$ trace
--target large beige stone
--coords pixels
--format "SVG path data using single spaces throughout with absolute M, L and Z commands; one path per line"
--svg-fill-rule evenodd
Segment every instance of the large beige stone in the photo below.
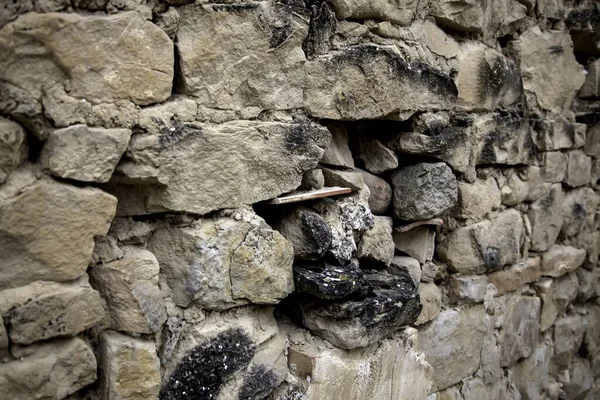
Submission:
M 11 171 L 17 167 L 27 159 L 28 152 L 28 148 L 25 131 L 21 125 L 13 121 L 0 117 L 0 184 L 4 182 Z
M 8 331 L 11 342 L 21 344 L 30 344 L 36 341 L 44 340 L 59 336 L 73 336 L 99 323 L 104 317 L 104 309 L 99 294 L 89 284 L 85 276 L 76 281 L 67 283 L 41 282 L 35 282 L 23 287 L 8 289 L 0 292 L 0 313 L 8 324 Z
M 160 374 L 160 364 L 154 342 L 130 337 L 113 331 L 104 331 L 100 338 L 100 392 L 103 399 L 158 399 L 161 379 Z
M 45 170 L 55 176 L 89 182 L 108 182 L 119 160 L 126 149 L 132 131 L 128 129 L 113 129 L 91 128 L 84 125 L 75 125 L 70 127 L 53 131 L 49 136 L 42 151 L 40 161 Z
M 512 365 L 521 358 L 529 357 L 534 350 L 537 344 L 538 337 L 541 302 L 538 297 L 533 297 L 519 296 L 514 299 L 507 300 L 511 303 L 507 308 L 500 336 L 500 345 L 501 351 L 500 366 L 505 367 Z
M 586 255 L 586 251 L 582 249 L 578 249 L 570 246 L 556 245 L 552 245 L 542 256 L 542 262 L 541 269 L 542 275 L 556 277 L 558 277 L 575 270 L 583 264 Z
M 520 61 L 521 74 L 524 78 L 523 83 L 525 90 L 534 95 L 539 106 L 547 110 L 563 111 L 569 108 L 573 99 L 585 80 L 584 69 L 576 60 L 573 51 L 573 45 L 570 34 L 564 31 L 542 31 L 539 27 L 535 26 L 530 28 L 521 35 L 514 45 Z
M 163 301 L 158 285 L 159 264 L 154 255 L 149 251 L 134 247 L 126 247 L 124 251 L 123 257 L 114 261 L 98 264 L 89 270 L 92 284 L 100 293 L 106 302 L 108 311 L 109 327 L 116 330 L 140 333 L 153 333 L 158 331 L 167 318 Z
M 488 320 L 483 306 L 476 306 L 463 310 L 448 309 L 441 312 L 437 318 L 420 330 L 418 348 L 425 353 L 425 358 L 433 367 L 435 372 L 433 385 L 429 392 L 432 393 L 450 386 L 473 374 L 480 366 L 484 335 L 487 331 Z
M 24 168 L 12 174 L 5 185 L 0 188 L 0 278 L 0 288 L 17 287 L 36 280 L 65 281 L 75 279 L 84 273 L 92 256 L 94 244 L 93 237 L 107 232 L 115 212 L 116 198 L 96 188 L 81 188 L 54 181 L 28 168 Z
M 493 284 L 497 290 L 497 294 L 501 295 L 506 293 L 515 291 L 524 285 L 536 281 L 541 277 L 540 262 L 540 257 L 530 257 L 523 261 L 501 270 L 493 272 L 488 275 L 489 282 Z
M 552 357 L 552 363 L 551 367 L 559 371 L 564 368 L 568 368 L 571 363 L 582 343 L 585 332 L 588 326 L 588 321 L 583 317 L 579 315 L 568 315 L 557 320 L 554 327 L 554 353 Z
M 574 150 L 567 153 L 569 158 L 568 160 L 566 172 L 563 182 L 572 187 L 576 187 L 588 184 L 590 182 L 592 165 L 592 161 L 591 157 L 586 156 L 584 152 L 580 150 Z
M 151 22 L 142 20 L 136 13 L 124 13 L 108 16 L 53 13 L 43 14 L 30 13 L 21 16 L 0 30 L 0 51 L 4 56 L 0 62 L 0 78 L 28 92 L 35 98 L 41 98 L 43 87 L 69 82 L 70 96 L 95 103 L 129 100 L 141 105 L 164 101 L 170 96 L 173 79 L 174 51 L 173 44 L 165 33 Z
M 341 167 L 354 168 L 354 160 L 351 151 L 350 151 L 348 142 L 349 138 L 345 127 L 337 125 L 330 125 L 328 128 L 331 133 L 332 138 L 323 155 L 319 163 Z
M 399 166 L 398 158 L 395 153 L 384 145 L 379 140 L 373 139 L 359 138 L 358 143 L 358 152 L 357 156 L 365 163 L 365 168 L 370 172 L 374 174 L 380 174 L 386 171 L 395 169 Z
M 246 303 L 274 304 L 293 291 L 292 265 L 293 261 L 293 247 L 281 234 L 271 228 L 259 217 L 248 209 L 240 209 L 203 219 L 199 219 L 186 226 L 167 225 L 156 229 L 147 247 L 155 254 L 160 266 L 161 272 L 169 286 L 173 291 L 172 297 L 175 304 L 186 307 L 193 304 L 209 309 L 224 309 Z
M 562 211 L 562 206 L 564 197 L 562 189 L 560 184 L 553 184 L 547 188 L 546 193 L 541 197 L 532 203 L 527 214 L 527 216 L 531 224 L 531 249 L 535 251 L 544 251 L 554 244 L 561 230 L 563 224 Z
M 541 395 L 547 386 L 549 378 L 549 365 L 553 350 L 553 345 L 551 339 L 539 344 L 531 355 L 531 356 L 519 362 L 512 367 L 515 384 L 519 391 L 523 400 L 542 400 Z
M 62 399 L 96 381 L 96 361 L 93 351 L 85 341 L 79 338 L 73 338 L 33 345 L 28 349 L 29 355 L 0 365 L 0 386 L 3 392 L 2 396 L 12 400 L 50 399 Z
M 170 126 L 147 135 L 136 135 L 132 137 L 127 153 L 131 159 L 116 168 L 129 179 L 138 183 L 158 186 L 148 186 L 150 191 L 144 206 L 147 211 L 160 211 L 166 209 L 204 214 L 217 209 L 232 208 L 272 198 L 294 189 L 300 185 L 303 172 L 315 167 L 330 139 L 330 134 L 325 128 L 309 123 L 292 124 L 275 122 L 237 121 L 217 125 L 194 123 L 180 123 L 176 121 Z
M 363 234 L 357 248 L 357 257 L 368 262 L 379 262 L 389 266 L 394 256 L 395 245 L 392 234 L 393 226 L 393 221 L 391 217 L 381 216 L 374 216 L 374 223 L 372 227 Z
M 419 6 L 419 1 L 415 0 L 376 0 L 372 1 L 362 0 L 333 0 L 330 2 L 338 20 L 352 19 L 359 20 L 368 19 L 385 20 L 400 25 L 408 25 L 413 21 Z
M 539 150 L 548 151 L 581 147 L 585 144 L 586 138 L 586 133 L 587 125 L 580 123 L 572 123 L 563 117 L 551 120 L 535 120 L 533 127 L 535 143 Z
M 422 263 L 432 260 L 435 248 L 435 231 L 426 226 L 419 226 L 406 232 L 394 231 L 393 238 L 396 249 L 405 253 Z
M 423 307 L 420 314 L 415 323 L 415 325 L 422 325 L 436 318 L 440 314 L 442 303 L 442 291 L 433 283 L 423 283 L 418 286 L 418 291 L 421 303 Z
M 474 183 L 458 182 L 458 200 L 455 207 L 458 212 L 458 216 L 464 218 L 478 218 L 484 216 L 493 210 L 500 208 L 501 202 L 501 194 L 496 181 L 493 177 L 488 177 L 486 180 L 478 179 Z
M 243 4 L 191 4 L 178 8 L 181 19 L 177 37 L 177 44 L 184 91 L 198 98 L 199 104 L 214 108 L 240 110 L 250 107 L 261 109 L 282 109 L 299 108 L 303 106 L 303 95 L 304 77 L 302 66 L 306 60 L 302 45 L 308 31 L 308 15 L 281 3 L 262 1 Z

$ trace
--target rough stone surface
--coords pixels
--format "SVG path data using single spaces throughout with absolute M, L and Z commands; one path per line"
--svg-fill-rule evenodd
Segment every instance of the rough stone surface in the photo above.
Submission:
M 346 298 L 354 294 L 364 293 L 369 290 L 366 283 L 363 278 L 363 274 L 358 265 L 355 260 L 344 266 L 335 266 L 327 264 L 304 264 L 302 263 L 294 265 L 294 276 L 295 288 L 297 292 L 309 294 L 318 298 L 332 300 Z
M 541 269 L 542 275 L 556 277 L 561 276 L 576 269 L 581 266 L 585 259 L 586 251 L 582 249 L 578 249 L 570 246 L 552 245 L 542 256 L 542 260 Z
M 394 256 L 388 268 L 388 272 L 392 274 L 401 276 L 408 273 L 412 279 L 415 287 L 419 286 L 421 279 L 421 266 L 418 260 L 411 257 L 405 256 Z
M 543 159 L 542 174 L 544 178 L 547 182 L 557 183 L 562 182 L 564 178 L 566 173 L 567 165 L 569 159 L 568 155 L 561 152 L 547 152 L 543 154 Z
M 27 159 L 28 149 L 26 138 L 26 134 L 22 126 L 15 122 L 4 118 L 0 118 L 0 184 L 4 182 L 10 173 Z
M 348 134 L 344 128 L 336 125 L 329 127 L 332 137 L 331 141 L 327 147 L 320 161 L 323 164 L 331 165 L 341 167 L 354 168 L 354 160 L 348 144 Z
M 540 394 L 544 391 L 548 384 L 549 366 L 553 349 L 552 341 L 549 340 L 537 345 L 531 356 L 521 361 L 513 366 L 513 377 L 522 399 L 527 400 L 531 400 L 540 399 Z
M 126 149 L 131 133 L 130 129 L 112 129 L 90 128 L 84 125 L 75 125 L 70 127 L 53 131 L 49 136 L 41 155 L 41 165 L 51 174 L 63 178 L 73 179 L 88 182 L 108 182 L 119 160 Z M 94 152 L 95 156 L 91 161 L 88 153 Z
M 566 149 L 583 146 L 585 142 L 585 135 L 586 125 L 577 123 L 574 124 L 565 119 L 557 119 L 551 120 L 534 120 L 533 128 L 534 132 L 534 140 L 536 145 L 540 150 L 547 151 Z
M 401 25 L 409 25 L 413 20 L 419 6 L 419 2 L 414 0 L 402 0 L 397 2 L 389 0 L 366 1 L 362 0 L 334 0 L 330 3 L 338 19 L 369 19 L 388 20 L 393 23 Z
M 506 293 L 515 291 L 524 285 L 538 280 L 541 276 L 541 272 L 540 268 L 541 262 L 539 257 L 532 257 L 523 261 L 504 269 L 490 273 L 488 277 L 490 283 L 494 284 L 497 290 L 497 294 L 501 295 Z
M 0 273 L 0 288 L 15 287 L 37 280 L 65 281 L 75 279 L 84 273 L 91 258 L 94 245 L 93 236 L 107 233 L 111 221 L 115 213 L 116 201 L 114 197 L 95 188 L 80 188 L 57 182 L 26 168 L 14 172 L 0 189 L 0 246 L 3 250 L 0 254 L 0 263 L 3 267 Z
M 393 236 L 396 249 L 407 254 L 416 259 L 421 263 L 432 260 L 435 247 L 435 231 L 425 226 L 420 226 L 405 232 L 394 231 Z
M 438 316 L 441 310 L 442 302 L 442 291 L 433 283 L 424 283 L 419 285 L 418 292 L 423 308 L 419 316 L 415 322 L 415 325 L 421 325 L 434 319 Z
M 330 187 L 343 187 L 352 189 L 354 191 L 358 191 L 362 189 L 364 185 L 363 179 L 363 175 L 359 172 L 354 170 L 340 170 L 325 168 L 321 168 L 324 178 L 325 186 Z
M 323 256 L 329 248 L 331 244 L 332 236 L 331 229 L 324 219 L 318 213 L 306 208 L 296 208 L 287 214 L 277 223 L 276 227 L 283 237 L 289 241 L 293 247 L 294 251 L 294 257 L 297 259 L 315 260 Z
M 398 158 L 393 151 L 382 144 L 379 140 L 375 140 L 363 138 L 359 138 L 358 143 L 358 158 L 363 161 L 367 170 L 374 174 L 380 174 L 386 171 L 394 169 L 398 167 Z
M 540 198 L 532 203 L 527 214 L 529 220 L 531 224 L 531 249 L 537 251 L 544 251 L 554 244 L 562 227 L 563 222 L 561 213 L 564 195 L 560 185 L 556 184 L 549 187 L 546 193 Z
M 474 183 L 458 182 L 458 200 L 456 206 L 459 217 L 468 218 L 477 218 L 482 217 L 493 210 L 500 208 L 501 202 L 501 194 L 495 179 L 490 177 L 485 180 L 478 180 Z
M 392 202 L 392 198 L 393 194 L 391 185 L 383 179 L 377 176 L 364 171 L 360 170 L 363 178 L 364 185 L 369 188 L 370 193 L 368 201 L 368 204 L 373 214 L 380 215 L 385 213 L 388 209 Z
M 568 153 L 568 157 L 569 157 L 566 171 L 564 181 L 568 186 L 575 187 L 585 185 L 590 182 L 591 174 L 592 162 L 591 158 L 586 156 L 584 152 L 580 150 L 575 150 Z
M 357 257 L 368 262 L 378 262 L 389 265 L 394 255 L 395 246 L 392 235 L 393 225 L 393 221 L 391 217 L 374 216 L 374 226 L 364 233 L 357 247 Z
M 500 365 L 504 367 L 512 365 L 519 359 L 529 357 L 537 345 L 539 325 L 538 324 L 541 306 L 540 298 L 534 297 L 527 297 L 521 296 L 513 300 L 506 313 L 503 329 L 500 338 L 501 352 Z
M 449 295 L 457 302 L 478 303 L 483 302 L 488 291 L 489 279 L 485 276 L 461 276 L 457 277 L 453 277 L 449 284 Z

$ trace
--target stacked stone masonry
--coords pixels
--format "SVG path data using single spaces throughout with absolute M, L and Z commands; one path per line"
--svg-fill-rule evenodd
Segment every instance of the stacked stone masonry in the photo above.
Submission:
M 0 0 L 0 397 L 4 399 L 133 400 L 482 400 L 600 399 L 600 3 L 590 0 L 103 0 Z M 287 193 L 308 193 L 326 187 L 349 188 L 352 193 L 284 204 L 270 201 Z

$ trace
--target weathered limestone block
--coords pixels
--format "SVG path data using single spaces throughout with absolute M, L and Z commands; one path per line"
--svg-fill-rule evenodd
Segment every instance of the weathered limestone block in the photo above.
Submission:
M 525 31 L 513 45 L 519 59 L 521 72 L 524 79 L 523 84 L 526 91 L 534 95 L 539 106 L 547 110 L 563 111 L 569 108 L 573 99 L 585 80 L 584 69 L 575 59 L 571 37 L 568 32 L 554 31 L 541 31 L 540 27 L 535 26 Z
M 415 325 L 421 325 L 434 319 L 440 314 L 442 303 L 442 291 L 433 283 L 423 283 L 419 285 L 418 292 L 423 308 L 419 316 L 415 322 Z
M 0 288 L 17 287 L 36 280 L 65 281 L 75 279 L 84 273 L 92 256 L 94 244 L 93 236 L 106 234 L 114 216 L 117 201 L 114 197 L 98 189 L 76 187 L 54 181 L 26 167 L 13 173 L 0 189 L 0 262 L 2 266 L 0 273 Z
M 435 248 L 435 231 L 425 226 L 419 226 L 406 232 L 394 231 L 393 236 L 396 249 L 405 253 L 422 263 L 432 260 Z
M 68 82 L 70 87 L 69 96 L 95 103 L 129 100 L 142 105 L 164 101 L 170 96 L 173 79 L 174 51 L 173 44 L 165 33 L 151 22 L 142 20 L 136 13 L 124 13 L 108 16 L 52 13 L 44 14 L 29 13 L 21 16 L 0 30 L 0 53 L 5 55 L 0 62 L 0 78 L 24 90 L 37 99 L 41 98 L 43 86 Z
M 576 187 L 588 184 L 590 181 L 591 176 L 592 160 L 590 157 L 586 156 L 584 152 L 580 150 L 575 150 L 567 153 L 569 158 L 564 181 L 568 186 Z
M 592 399 L 596 396 L 592 393 L 588 393 L 588 396 L 585 394 L 591 390 L 594 384 L 594 373 L 596 372 L 591 370 L 589 360 L 578 357 L 576 357 L 573 361 L 569 368 L 569 378 L 568 382 L 565 382 L 563 387 L 566 397 L 572 399 L 578 399 L 583 398 L 588 399 Z
M 341 167 L 354 168 L 354 160 L 348 144 L 348 136 L 345 128 L 337 125 L 333 125 L 328 128 L 331 133 L 331 140 L 324 153 L 319 163 Z
M 379 140 L 373 139 L 359 138 L 358 143 L 358 158 L 363 161 L 367 170 L 374 174 L 379 174 L 389 170 L 392 170 L 398 167 L 398 159 L 394 152 L 381 143 Z
M 563 224 L 562 211 L 562 206 L 564 197 L 562 189 L 560 184 L 553 184 L 548 189 L 547 193 L 532 203 L 527 214 L 527 216 L 531 224 L 532 233 L 531 234 L 531 249 L 535 251 L 544 251 L 554 244 L 561 230 Z
M 394 214 L 398 219 L 415 220 L 428 219 L 438 215 L 455 204 L 458 196 L 458 190 L 456 178 L 449 167 L 443 163 L 422 163 L 398 169 L 392 174 L 391 178 L 394 189 Z
M 185 93 L 197 97 L 199 104 L 212 108 L 240 110 L 250 107 L 261 109 L 279 109 L 302 108 L 303 100 L 304 74 L 302 68 L 306 58 L 301 46 L 308 33 L 308 13 L 304 14 L 300 9 L 274 2 L 261 1 L 244 4 L 192 4 L 177 8 L 181 18 L 177 38 L 177 46 Z
M 595 157 L 600 159 L 600 123 L 596 123 L 596 124 L 588 129 L 586 137 L 586 142 L 583 149 L 586 155 Z
M 153 333 L 158 331 L 167 318 L 163 301 L 158 284 L 159 264 L 154 255 L 146 250 L 133 247 L 126 247 L 122 258 L 111 262 L 98 264 L 89 271 L 93 286 L 100 292 L 107 304 L 108 311 L 109 327 L 116 330 L 140 333 Z
M 392 202 L 392 197 L 393 195 L 392 188 L 389 183 L 383 179 L 375 175 L 369 173 L 365 171 L 359 170 L 362 174 L 364 185 L 368 187 L 370 192 L 368 203 L 373 214 L 380 215 L 385 213 Z
M 301 190 L 316 190 L 320 189 L 324 187 L 324 178 L 322 170 L 318 168 L 307 170 L 303 175 L 301 184 L 299 188 Z
M 72 338 L 37 344 L 28 348 L 30 354 L 25 357 L 5 363 L 0 365 L 0 386 L 5 397 L 13 400 L 48 399 L 62 399 L 92 383 L 96 380 L 96 361 L 93 351 L 85 341 L 79 338 Z
M 408 273 L 412 280 L 415 287 L 419 286 L 421 279 L 421 266 L 418 260 L 408 256 L 394 256 L 390 264 L 387 269 L 390 274 L 400 276 L 404 275 Z
M 404 26 L 409 25 L 414 19 L 420 2 L 416 0 L 402 0 L 398 1 L 390 0 L 377 0 L 373 1 L 359 0 L 332 0 L 331 5 L 338 20 L 352 19 L 357 20 L 370 19 L 390 21 L 392 23 Z
M 582 343 L 585 332 L 588 326 L 588 322 L 584 317 L 577 315 L 572 316 L 567 316 L 557 320 L 554 326 L 554 353 L 552 357 L 552 368 L 559 370 L 569 367 L 573 358 L 576 354 Z
M 554 277 L 558 277 L 575 270 L 583 264 L 586 255 L 586 251 L 582 249 L 578 249 L 570 246 L 556 245 L 552 245 L 546 252 L 542 254 L 542 260 L 541 269 L 542 275 Z
M 540 268 L 541 262 L 539 257 L 530 257 L 523 261 L 504 269 L 493 272 L 488 275 L 489 281 L 491 283 L 496 287 L 498 296 L 506 293 L 515 291 L 524 285 L 538 280 L 541 276 L 541 272 Z
M 425 358 L 433 367 L 435 372 L 434 381 L 430 393 L 446 388 L 471 375 L 479 369 L 484 336 L 487 331 L 488 320 L 483 306 L 475 306 L 462 311 L 451 309 L 442 311 L 438 317 L 419 332 L 419 341 L 418 346 L 419 350 L 425 353 Z
M 478 303 L 483 302 L 488 291 L 488 286 L 489 282 L 487 276 L 452 276 L 448 286 L 450 298 L 456 302 Z
M 448 76 L 428 65 L 418 61 L 408 62 L 392 47 L 360 44 L 319 57 L 306 63 L 306 85 L 304 95 L 309 113 L 314 116 L 320 118 L 354 120 L 379 118 L 404 111 L 448 108 L 456 102 L 457 92 L 455 84 Z
M 579 97 L 586 98 L 596 98 L 600 96 L 600 60 L 594 60 L 586 65 L 586 74 L 585 81 L 579 92 Z
M 330 187 L 343 187 L 350 188 L 354 191 L 358 191 L 362 189 L 364 185 L 363 176 L 359 171 L 353 170 L 341 170 L 325 168 L 321 168 L 324 178 L 325 186 Z
M 499 107 L 508 107 L 521 102 L 524 96 L 522 80 L 517 65 L 511 60 L 481 44 L 473 44 L 469 43 L 461 47 L 456 83 L 458 90 L 458 98 L 461 105 L 469 109 L 482 110 L 493 110 Z
M 520 213 L 512 208 L 501 213 L 492 221 L 487 220 L 465 227 L 460 228 L 450 233 L 446 239 L 438 248 L 439 254 L 452 270 L 464 274 L 475 274 L 497 269 L 507 265 L 516 264 L 521 258 L 521 248 L 524 238 L 524 229 Z
M 135 399 L 158 398 L 160 386 L 160 364 L 154 342 L 130 337 L 113 331 L 104 331 L 100 338 L 100 390 L 102 398 L 111 399 Z
M 379 216 L 374 216 L 374 225 L 363 234 L 357 248 L 357 257 L 368 262 L 378 262 L 389 265 L 394 255 L 395 246 L 392 235 L 393 225 L 393 221 L 391 217 Z
M 567 154 L 557 151 L 552 152 L 547 152 L 543 153 L 542 172 L 545 181 L 553 183 L 558 183 L 562 182 L 564 178 L 566 173 L 567 165 L 569 158 Z
M 567 237 L 582 234 L 582 236 L 589 235 L 593 232 L 583 231 L 584 228 L 594 226 L 594 220 L 597 212 L 597 208 L 600 202 L 600 196 L 595 193 L 593 189 L 587 187 L 577 189 L 570 191 L 565 194 L 562 208 L 563 216 L 563 224 L 561 232 Z
M 294 248 L 294 259 L 311 260 L 315 260 L 321 258 L 330 247 L 332 239 L 331 229 L 325 220 L 317 213 L 307 208 L 299 207 L 293 209 L 279 220 L 276 227 L 283 237 L 289 241 Z
M 503 175 L 498 175 L 497 177 L 501 193 L 501 200 L 502 204 L 509 206 L 520 204 L 525 201 L 529 197 L 530 189 L 531 189 L 527 178 L 527 169 L 518 168 L 518 169 L 507 170 L 503 171 Z
M 469 0 L 459 4 L 456 4 L 448 0 L 437 0 L 432 2 L 433 8 L 431 13 L 441 25 L 445 25 L 455 30 L 470 32 L 482 32 L 485 24 L 485 4 L 474 0 Z
M 40 160 L 43 168 L 51 174 L 59 177 L 88 182 L 108 182 L 119 160 L 126 149 L 132 131 L 128 129 L 113 129 L 91 128 L 84 125 L 75 125 L 70 127 L 53 131 L 49 136 L 42 151 Z
M 463 400 L 474 400 L 487 399 L 492 400 L 515 399 L 520 399 L 519 393 L 513 381 L 513 375 L 509 372 L 505 375 L 499 375 L 496 380 L 486 385 L 484 379 L 476 376 L 465 381 L 462 386 L 461 392 Z
M 204 214 L 217 209 L 232 208 L 272 198 L 294 189 L 300 185 L 303 172 L 315 167 L 330 139 L 328 130 L 313 124 L 292 124 L 272 122 L 244 121 L 236 121 L 217 125 L 175 122 L 170 127 L 149 135 L 137 135 L 132 137 L 127 153 L 131 160 L 120 165 L 117 170 L 138 183 L 158 184 L 159 188 L 152 190 L 145 208 L 150 211 L 160 211 L 166 209 Z
M 184 308 L 193 304 L 208 309 L 224 309 L 247 303 L 274 304 L 293 291 L 292 265 L 293 261 L 293 246 L 277 232 L 273 230 L 259 217 L 247 208 L 221 213 L 211 218 L 197 220 L 186 226 L 166 225 L 157 229 L 154 233 L 147 248 L 155 254 L 160 266 L 160 271 L 173 291 L 173 301 Z
M 183 328 L 171 357 L 163 363 L 164 371 L 160 399 L 175 400 L 183 398 L 219 398 L 223 396 L 229 398 L 262 399 L 283 382 L 288 370 L 284 353 L 286 343 L 278 329 L 270 307 L 256 308 L 239 307 L 225 312 L 208 314 L 204 320 L 188 322 Z
M 520 359 L 529 357 L 535 349 L 538 339 L 539 321 L 541 306 L 541 300 L 537 297 L 531 297 L 519 296 L 514 299 L 508 300 L 511 304 L 507 308 L 500 337 L 501 356 L 500 365 L 503 367 L 511 366 Z
M 534 287 L 543 304 L 541 312 L 540 323 L 540 331 L 543 332 L 549 329 L 554 323 L 559 315 L 564 312 L 570 303 L 573 302 L 578 295 L 578 281 L 577 274 L 572 273 L 555 280 L 545 278 L 536 283 Z
M 548 384 L 549 376 L 549 367 L 551 358 L 553 351 L 553 344 L 551 339 L 537 345 L 531 356 L 519 362 L 512 367 L 513 373 L 513 377 L 515 384 L 519 391 L 523 400 L 539 400 L 541 396 Z
M 13 121 L 0 117 L 0 184 L 4 182 L 12 171 L 27 159 L 28 151 L 28 147 L 26 139 L 26 134 L 21 125 Z
M 493 210 L 500 208 L 501 202 L 501 193 L 496 180 L 492 177 L 488 177 L 486 180 L 478 179 L 474 183 L 458 182 L 458 200 L 456 206 L 458 216 L 464 218 L 479 218 L 484 216 Z
M 478 165 L 497 164 L 510 165 L 527 164 L 532 161 L 533 151 L 535 147 L 532 138 L 531 130 L 529 119 L 513 115 L 487 114 L 476 119 L 471 130 L 476 146 L 476 152 L 475 163 Z
M 0 292 L 0 312 L 7 324 L 9 337 L 12 342 L 24 345 L 38 341 L 60 336 L 73 336 L 99 323 L 104 318 L 105 312 L 99 294 L 89 284 L 85 276 L 76 281 L 67 283 L 35 282 L 23 287 L 8 289 Z
M 542 151 L 549 151 L 574 148 L 582 147 L 585 143 L 586 139 L 586 125 L 579 123 L 572 123 L 564 119 L 560 120 L 534 120 L 533 128 L 534 136 L 534 141 L 537 148 Z

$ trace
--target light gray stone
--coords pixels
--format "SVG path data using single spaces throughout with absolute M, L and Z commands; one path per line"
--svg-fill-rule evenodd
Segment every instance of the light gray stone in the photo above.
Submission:
M 578 249 L 570 246 L 556 245 L 552 245 L 546 252 L 542 254 L 542 260 L 541 269 L 542 275 L 554 277 L 558 277 L 575 270 L 583 264 L 586 255 L 586 251 L 582 249 Z
M 600 159 L 600 123 L 596 123 L 596 124 L 589 128 L 587 132 L 586 138 L 586 142 L 583 149 L 586 155 L 595 157 Z
M 435 248 L 435 231 L 425 226 L 420 226 L 405 232 L 394 231 L 393 236 L 396 249 L 403 252 L 416 259 L 421 263 L 432 260 Z
M 415 322 L 415 325 L 422 325 L 436 318 L 440 314 L 442 305 L 442 291 L 433 283 L 423 283 L 419 285 L 418 292 L 423 308 L 419 316 Z
M 517 290 L 526 284 L 537 281 L 541 276 L 540 264 L 541 265 L 540 257 L 530 257 L 525 260 L 501 270 L 493 272 L 488 275 L 489 281 L 491 283 L 496 287 L 498 296 L 500 295 Z
M 357 248 L 357 257 L 362 260 L 369 262 L 375 262 L 382 263 L 386 265 L 390 264 L 394 255 L 395 246 L 392 235 L 393 225 L 393 221 L 391 217 L 379 216 L 374 216 L 374 223 L 372 227 L 363 234 Z
M 358 158 L 364 162 L 366 170 L 374 174 L 380 174 L 386 171 L 394 169 L 398 167 L 398 159 L 394 152 L 382 144 L 379 140 L 374 139 L 358 138 Z
M 590 62 L 589 62 L 585 69 L 586 71 L 585 81 L 579 92 L 579 97 L 586 98 L 596 98 L 600 96 L 600 60 L 595 60 Z
M 358 191 L 362 189 L 364 185 L 363 176 L 359 171 L 351 170 L 341 170 L 326 168 L 321 168 L 324 178 L 325 186 L 330 187 L 341 187 L 350 188 L 354 191 Z
M 548 384 L 549 376 L 549 366 L 553 350 L 553 344 L 551 340 L 547 340 L 537 345 L 531 356 L 519 362 L 512 367 L 515 384 L 519 391 L 523 400 L 541 400 L 541 396 Z
M 22 126 L 13 121 L 0 117 L 0 184 L 4 182 L 11 171 L 12 171 L 27 159 L 28 151 L 28 147 L 26 139 L 26 134 Z
M 570 191 L 565 194 L 562 208 L 563 218 L 563 224 L 561 233 L 567 237 L 571 237 L 576 235 L 587 236 L 591 236 L 594 229 L 594 223 L 597 208 L 600 203 L 600 196 L 595 193 L 593 189 L 588 187 L 584 188 L 580 188 Z M 592 245 L 589 250 L 593 249 Z
M 456 209 L 459 217 L 466 218 L 478 218 L 483 217 L 494 209 L 500 208 L 501 202 L 501 194 L 496 181 L 493 177 L 489 177 L 485 180 L 477 180 L 473 183 L 458 182 L 458 200 L 456 205 Z
M 354 168 L 354 160 L 348 144 L 348 136 L 345 127 L 337 125 L 332 125 L 328 127 L 332 138 L 323 155 L 319 163 L 341 167 Z
M 591 398 L 584 395 L 591 390 L 594 384 L 594 373 L 590 368 L 590 364 L 588 360 L 577 357 L 573 362 L 569 368 L 569 381 L 564 383 L 564 391 L 568 399 Z M 595 396 L 592 394 L 591 399 Z
M 580 150 L 575 150 L 567 153 L 569 158 L 566 171 L 565 177 L 563 182 L 572 187 L 576 187 L 588 184 L 590 181 L 591 175 L 592 161 L 590 157 L 586 156 L 584 152 Z
M 551 368 L 554 368 L 558 371 L 565 368 L 568 368 L 582 343 L 585 332 L 588 326 L 587 320 L 581 316 L 577 315 L 570 315 L 557 320 L 554 326 L 554 353 L 552 357 L 552 363 Z
M 400 25 L 408 25 L 414 20 L 419 4 L 417 0 L 402 0 L 398 1 L 388 0 L 377 0 L 373 1 L 357 0 L 332 0 L 331 4 L 336 16 L 340 20 L 350 19 L 359 20 L 368 19 L 385 20 Z
M 511 366 L 520 359 L 529 357 L 535 349 L 538 340 L 539 322 L 541 306 L 541 300 L 537 297 L 532 297 L 518 296 L 513 300 L 509 300 L 511 304 L 507 308 L 500 337 L 501 354 L 500 365 L 503 367 Z
M 543 153 L 542 174 L 544 178 L 547 182 L 556 183 L 562 182 L 565 176 L 567 168 L 567 165 L 569 158 L 567 154 L 560 152 L 555 151 L 553 152 L 547 152 Z
M 377 176 L 362 170 L 359 170 L 362 174 L 364 185 L 368 187 L 370 193 L 368 201 L 369 207 L 374 214 L 379 215 L 384 214 L 392 203 L 392 188 L 388 182 Z
M 448 288 L 450 297 L 456 302 L 478 303 L 483 302 L 488 291 L 488 286 L 489 282 L 487 276 L 452 276 Z
M 544 251 L 554 244 L 561 230 L 563 222 L 562 216 L 563 192 L 560 184 L 554 184 L 548 187 L 547 193 L 532 203 L 527 214 L 527 216 L 531 224 L 531 249 L 535 251 Z

